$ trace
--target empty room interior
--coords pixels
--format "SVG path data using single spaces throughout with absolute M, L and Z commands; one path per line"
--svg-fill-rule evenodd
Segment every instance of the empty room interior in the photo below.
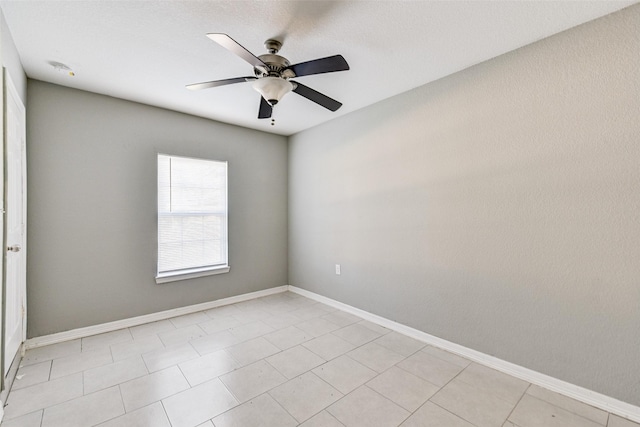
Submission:
M 0 426 L 27 427 L 291 427 L 640 427 L 640 4 L 636 1 L 49 1 L 0 0 L 0 52 L 3 90 L 2 315 Z

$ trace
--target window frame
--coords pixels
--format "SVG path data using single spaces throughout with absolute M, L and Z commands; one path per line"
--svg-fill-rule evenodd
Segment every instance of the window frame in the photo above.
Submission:
M 156 275 L 155 279 L 157 284 L 183 280 L 226 273 L 230 271 L 229 260 L 228 220 L 229 216 L 228 191 L 228 161 L 160 153 L 156 153 L 156 158 L 156 264 Z M 210 162 L 223 163 L 225 166 L 225 184 L 224 199 L 225 207 L 223 217 L 224 225 L 222 231 L 224 235 L 223 241 L 224 263 L 207 266 L 178 269 L 160 272 L 159 270 L 160 264 L 160 217 L 168 214 L 160 212 L 160 192 L 161 188 L 160 183 L 160 156 Z M 177 213 L 176 215 L 184 215 L 184 213 Z

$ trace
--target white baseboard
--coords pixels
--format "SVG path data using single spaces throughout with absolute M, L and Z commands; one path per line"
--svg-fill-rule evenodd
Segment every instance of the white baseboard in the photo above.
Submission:
M 371 322 L 447 351 L 461 356 L 478 363 L 505 373 L 528 382 L 558 393 L 611 413 L 636 422 L 640 422 L 640 407 L 636 406 L 567 382 L 500 359 L 431 335 L 421 331 L 354 307 L 294 286 L 288 286 L 290 291 L 360 317 Z
M 27 350 L 39 347 L 91 336 L 157 321 L 168 319 L 174 317 L 193 313 L 210 309 L 266 296 L 287 291 L 289 286 L 282 286 L 263 290 L 203 303 L 130 318 L 87 327 L 80 328 L 44 336 L 32 338 L 25 341 L 24 346 Z

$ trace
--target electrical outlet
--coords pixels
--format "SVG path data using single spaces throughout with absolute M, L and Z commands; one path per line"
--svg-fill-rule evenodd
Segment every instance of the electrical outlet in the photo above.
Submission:
M 336 275 L 340 275 L 341 273 L 341 268 L 340 264 L 336 264 L 335 267 L 335 273 Z

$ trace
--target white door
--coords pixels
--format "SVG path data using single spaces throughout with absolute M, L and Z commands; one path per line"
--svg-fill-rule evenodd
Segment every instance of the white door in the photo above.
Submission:
M 4 376 L 6 376 L 13 360 L 26 336 L 25 320 L 26 308 L 26 211 L 26 176 L 25 145 L 26 139 L 25 108 L 5 69 L 4 75 L 6 104 L 5 105 L 6 118 L 5 125 L 6 167 L 6 234 L 5 307 Z

